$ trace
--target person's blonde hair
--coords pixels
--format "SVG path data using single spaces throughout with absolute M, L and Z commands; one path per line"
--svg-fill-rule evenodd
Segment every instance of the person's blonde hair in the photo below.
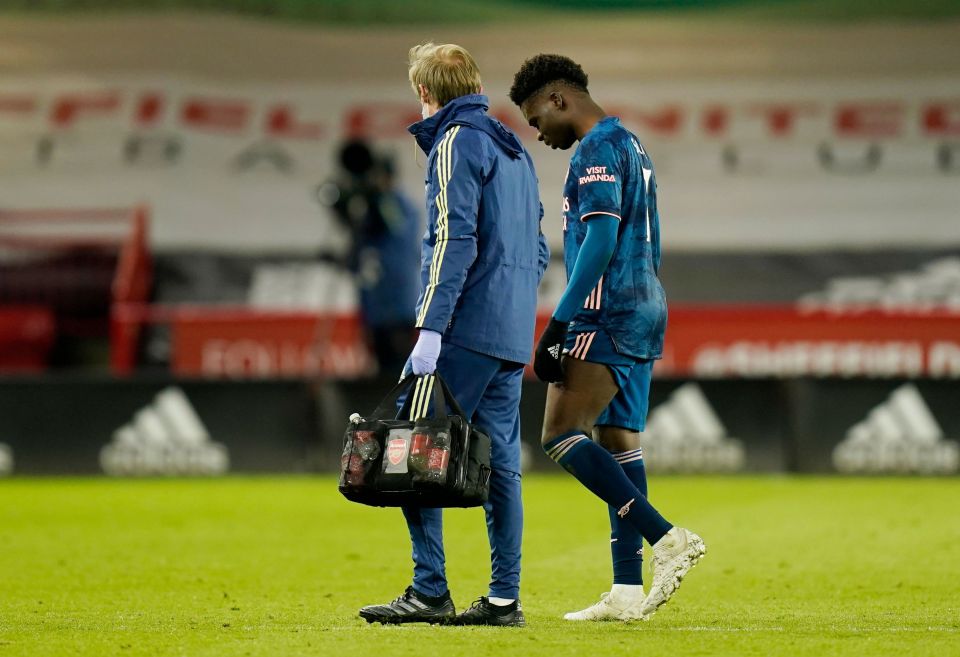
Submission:
M 408 75 L 414 92 L 419 96 L 419 85 L 423 85 L 429 92 L 431 98 L 440 108 L 457 97 L 480 92 L 482 85 L 479 69 L 474 59 L 464 48 L 454 44 L 440 44 L 426 43 L 410 48 L 408 55 L 409 68 Z

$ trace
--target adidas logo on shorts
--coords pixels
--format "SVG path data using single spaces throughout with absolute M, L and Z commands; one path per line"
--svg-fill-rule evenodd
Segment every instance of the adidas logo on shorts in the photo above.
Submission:
M 210 435 L 183 391 L 177 387 L 168 387 L 160 392 L 150 404 L 136 413 L 132 421 L 116 430 L 110 443 L 101 450 L 100 457 L 101 466 L 106 474 L 114 476 L 174 475 L 217 475 L 225 473 L 230 465 L 226 446 L 211 441 Z
M 911 473 L 922 474 L 956 474 L 960 465 L 960 447 L 956 441 L 945 440 L 942 430 L 916 386 L 909 383 L 894 390 L 885 401 L 869 411 L 866 418 L 849 429 L 844 440 L 834 448 L 832 458 L 834 467 L 840 472 L 854 474 Z
M 552 346 L 548 348 L 548 351 L 553 358 L 559 358 L 560 350 L 560 345 L 558 344 Z

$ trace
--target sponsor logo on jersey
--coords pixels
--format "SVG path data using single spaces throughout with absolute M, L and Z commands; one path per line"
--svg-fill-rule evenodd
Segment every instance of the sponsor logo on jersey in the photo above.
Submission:
M 607 167 L 603 166 L 595 166 L 591 167 L 587 167 L 586 170 L 587 176 L 578 177 L 579 185 L 582 185 L 597 182 L 616 182 L 616 178 L 613 174 L 607 173 Z

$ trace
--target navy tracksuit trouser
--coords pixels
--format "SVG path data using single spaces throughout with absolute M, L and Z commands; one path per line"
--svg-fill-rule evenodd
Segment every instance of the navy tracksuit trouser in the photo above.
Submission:
M 523 366 L 444 342 L 436 367 L 470 421 L 488 433 L 491 439 L 491 473 L 489 501 L 484 505 L 491 552 L 491 578 L 489 593 L 490 597 L 519 598 L 519 587 L 523 514 L 521 494 L 520 457 L 520 425 L 519 408 Z M 442 531 L 442 509 L 404 507 L 403 512 L 407 522 L 413 546 L 414 575 L 413 588 L 427 596 L 440 596 L 448 592 Z

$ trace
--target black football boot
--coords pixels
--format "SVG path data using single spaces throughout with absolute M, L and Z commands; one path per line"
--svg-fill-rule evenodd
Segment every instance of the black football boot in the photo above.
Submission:
M 473 603 L 471 607 L 449 622 L 453 625 L 470 625 L 503 626 L 524 627 L 526 623 L 519 599 L 508 605 L 493 605 L 487 597 L 483 596 Z
M 419 593 L 410 585 L 403 594 L 390 603 L 378 605 L 369 605 L 359 609 L 359 615 L 369 623 L 396 624 L 404 623 L 423 622 L 434 624 L 452 621 L 456 616 L 455 608 L 449 592 L 439 597 L 430 597 Z

